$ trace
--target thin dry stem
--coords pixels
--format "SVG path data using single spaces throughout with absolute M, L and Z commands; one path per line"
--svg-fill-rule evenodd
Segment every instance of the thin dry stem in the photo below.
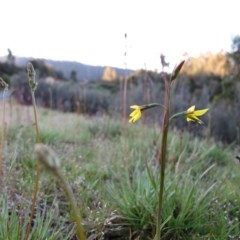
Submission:
M 40 136 L 38 123 L 37 110 L 36 106 L 35 95 L 33 91 L 32 93 L 33 108 L 35 123 L 36 139 L 36 143 L 40 143 Z
M 0 170 L 1 182 L 3 182 L 3 153 L 5 137 L 5 124 L 6 126 L 5 121 L 5 94 L 8 89 L 8 85 L 1 77 L 0 79 L 0 83 L 1 87 L 3 87 L 4 88 L 2 96 L 3 99 L 2 100 L 3 109 L 2 120 L 2 134 L 1 138 L 0 155 Z
M 127 68 L 127 59 L 126 59 L 125 60 L 125 72 L 124 76 L 123 85 L 123 104 L 122 102 L 123 108 L 122 116 L 123 124 L 123 134 L 126 139 L 127 136 L 126 122 L 127 120 L 127 109 L 126 104 L 127 106 L 127 87 L 128 83 Z M 128 152 L 128 147 L 125 141 L 124 144 L 124 160 L 127 167 L 127 168 L 129 167 Z M 126 47 L 124 54 L 125 59 L 128 56 L 127 55 L 127 33 L 124 34 L 125 40 L 125 49 Z
M 38 123 L 37 111 L 36 107 L 35 94 L 34 94 L 37 87 L 37 84 L 35 78 L 35 71 L 33 65 L 30 63 L 28 63 L 27 68 L 28 75 L 29 81 L 29 85 L 31 90 L 33 109 L 35 123 L 36 139 L 36 143 L 40 143 L 40 137 Z M 26 236 L 25 240 L 27 240 L 30 233 L 33 219 L 35 206 L 37 197 L 38 190 L 38 186 L 40 174 L 40 166 L 38 161 L 36 169 L 36 174 L 34 188 L 32 203 L 31 208 L 31 212 L 30 219 L 28 225 Z

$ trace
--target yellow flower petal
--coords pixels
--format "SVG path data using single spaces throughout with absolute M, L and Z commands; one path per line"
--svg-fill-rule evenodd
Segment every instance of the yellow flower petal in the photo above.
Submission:
M 140 106 L 136 105 L 132 105 L 131 107 L 130 105 L 130 108 L 135 109 L 140 109 Z
M 189 121 L 194 121 L 199 123 L 200 124 L 204 123 L 197 117 L 204 115 L 209 109 L 205 109 L 197 110 L 195 112 L 195 106 L 196 105 L 192 106 L 188 109 L 187 110 L 185 113 L 186 115 L 186 119 L 189 123 Z
M 139 110 L 135 110 L 128 116 L 132 117 L 137 113 L 135 112 Z
M 137 111 L 133 117 L 135 120 L 136 122 L 141 116 L 141 111 L 138 111 L 138 113 Z
M 133 123 L 140 119 L 141 115 L 141 112 L 139 112 L 134 115 L 129 119 L 129 123 Z
M 194 111 L 194 115 L 197 116 L 201 116 L 205 114 L 209 109 L 201 109 L 203 110 L 198 110 Z
M 129 123 L 133 123 L 134 122 L 132 117 L 130 120 L 129 118 Z
M 137 105 L 132 105 L 134 106 L 130 106 L 130 108 L 135 109 L 129 116 L 130 116 L 129 123 L 133 123 L 140 119 L 141 115 L 141 107 Z
M 187 119 L 188 123 L 190 121 L 194 121 L 200 123 L 202 123 L 202 121 L 198 118 L 195 116 L 188 116 Z
M 187 112 L 193 112 L 195 109 L 195 105 L 191 106 L 191 107 L 187 109 Z
M 142 115 L 142 111 L 146 110 L 147 109 L 159 106 L 163 106 L 160 104 L 156 103 L 153 103 L 149 104 L 140 106 L 138 105 L 133 105 L 129 107 L 132 109 L 134 109 L 130 115 L 129 115 L 130 117 L 129 122 L 132 123 L 133 123 L 140 119 L 141 115 Z

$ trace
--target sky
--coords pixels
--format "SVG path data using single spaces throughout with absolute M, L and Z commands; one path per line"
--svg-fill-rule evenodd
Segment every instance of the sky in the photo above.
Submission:
M 171 67 L 187 56 L 192 57 L 211 52 L 230 51 L 233 36 L 240 34 L 239 0 L 220 0 L 216 1 L 206 0 L 66 0 L 2 0 L 0 10 L 0 56 L 7 55 L 8 47 L 15 56 L 53 59 L 54 60 L 65 60 L 81 62 L 85 64 L 135 69 L 147 68 L 153 70 L 161 70 L 160 54 L 164 54 Z

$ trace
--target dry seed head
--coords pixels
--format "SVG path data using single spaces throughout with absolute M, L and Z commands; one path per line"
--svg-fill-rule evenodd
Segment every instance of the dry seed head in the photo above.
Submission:
M 34 92 L 35 91 L 37 87 L 37 83 L 35 79 L 35 71 L 33 66 L 32 63 L 29 62 L 27 65 L 27 74 L 28 72 L 29 85 L 32 92 Z
M 52 172 L 56 172 L 60 166 L 60 164 L 59 160 L 57 156 L 53 150 L 47 146 L 43 144 L 36 144 L 35 147 L 35 153 L 38 161 L 48 170 Z

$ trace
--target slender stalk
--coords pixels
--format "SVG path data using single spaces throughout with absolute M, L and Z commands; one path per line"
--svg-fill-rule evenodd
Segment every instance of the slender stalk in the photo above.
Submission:
M 5 106 L 4 95 L 4 91 L 3 93 L 3 108 L 2 123 L 2 132 L 1 139 L 0 154 L 0 176 L 3 177 L 3 150 L 4 146 L 5 130 Z
M 157 221 L 156 231 L 155 240 L 160 240 L 161 238 L 161 232 L 162 216 L 163 196 L 164 187 L 165 173 L 166 160 L 167 150 L 167 143 L 168 131 L 169 123 L 170 103 L 170 89 L 171 85 L 169 84 L 165 76 L 165 105 L 163 118 L 162 133 L 160 151 L 158 161 L 159 161 L 160 173 L 160 183 L 158 200 Z
M 62 187 L 65 193 L 67 199 L 69 203 L 71 212 L 71 216 L 75 225 L 76 229 L 76 233 L 79 240 L 86 240 L 86 238 L 83 227 L 82 226 L 82 220 L 78 210 L 76 202 L 72 191 L 69 185 L 65 179 L 61 171 L 60 166 L 59 160 L 56 155 L 48 146 L 41 144 L 36 144 L 35 148 L 35 152 L 39 163 L 54 176 L 55 176 Z
M 27 70 L 28 72 L 29 84 L 31 91 L 32 100 L 34 117 L 35 123 L 36 139 L 36 143 L 40 143 L 40 138 L 38 122 L 37 112 L 35 96 L 35 92 L 37 85 L 35 78 L 35 71 L 32 64 L 30 63 L 28 63 Z M 31 231 L 32 224 L 34 213 L 35 206 L 37 197 L 38 190 L 38 186 L 40 174 L 40 164 L 41 163 L 37 162 L 36 172 L 34 188 L 32 203 L 31 208 L 31 212 L 29 221 L 26 234 L 25 240 L 27 240 Z
M 37 110 L 35 98 L 35 96 L 34 92 L 31 92 L 32 97 L 33 109 L 35 122 L 36 138 L 36 143 L 40 143 L 40 139 L 39 128 L 38 123 Z
M 127 96 L 127 80 L 128 82 L 127 78 L 126 71 L 125 69 L 124 83 L 123 90 L 123 135 L 125 139 L 127 135 L 126 122 L 126 116 L 127 112 L 126 108 Z M 127 169 L 129 165 L 128 158 L 128 147 L 126 141 L 124 141 L 124 160 L 127 167 Z
M 26 239 L 27 240 L 30 233 L 33 219 L 35 206 L 37 198 L 38 188 L 39 181 L 40 175 L 40 164 L 38 161 L 37 164 L 35 178 L 34 189 L 32 203 L 31 208 L 31 212 L 30 219 L 28 225 L 26 236 L 25 240 Z M 31 92 L 32 94 L 33 109 L 35 122 L 36 138 L 36 143 L 40 143 L 40 139 L 38 123 L 38 119 L 37 115 L 36 104 L 34 92 Z
M 2 133 L 1 137 L 0 154 L 0 174 L 2 182 L 3 182 L 3 151 L 4 147 L 5 133 L 5 124 L 6 126 L 5 121 L 5 93 L 8 89 L 8 85 L 1 77 L 0 79 L 0 85 L 4 88 L 2 96 L 3 99 L 2 100 L 3 109 L 2 118 Z
M 54 172 L 56 176 L 60 182 L 67 198 L 69 202 L 72 215 L 72 217 L 76 225 L 76 232 L 79 239 L 80 240 L 86 240 L 86 237 L 84 233 L 84 230 L 81 223 L 82 221 L 80 214 L 79 215 L 78 210 L 76 202 L 72 191 L 61 172 L 58 170 Z
M 159 196 L 158 203 L 157 222 L 155 240 L 161 240 L 161 232 L 162 216 L 163 196 L 164 188 L 165 170 L 167 151 L 167 145 L 168 131 L 169 123 L 172 118 L 177 117 L 180 115 L 175 115 L 170 119 L 170 98 L 171 98 L 170 94 L 171 86 L 174 81 L 177 77 L 184 63 L 184 59 L 175 67 L 169 79 L 165 73 L 163 77 L 165 84 L 165 105 L 163 118 L 162 133 L 161 144 L 159 156 L 158 160 L 159 160 L 160 173 L 160 177 Z M 181 116 L 185 114 L 186 113 L 182 111 Z
M 37 197 L 38 187 L 39 180 L 40 174 L 40 165 L 41 164 L 37 163 L 36 174 L 34 186 L 34 190 L 32 202 L 31 209 L 31 213 L 28 225 L 25 239 L 27 240 L 31 230 L 32 224 L 34 213 L 35 206 Z
M 126 109 L 127 95 L 127 76 L 124 77 L 124 81 L 123 96 L 123 122 L 126 123 Z
M 126 112 L 127 95 L 127 84 L 128 80 L 127 75 L 127 59 L 125 59 L 125 71 L 123 83 L 123 110 L 122 114 L 123 118 L 123 122 L 125 125 L 126 121 L 126 114 L 127 110 Z M 124 34 L 125 40 L 125 48 L 124 57 L 127 58 L 127 33 Z
M 122 112 L 123 110 L 122 114 L 123 130 L 123 135 L 125 139 L 127 136 L 126 122 L 127 118 L 127 110 L 126 106 L 127 102 L 127 87 L 128 83 L 127 68 L 127 33 L 124 34 L 125 42 L 125 49 L 124 53 L 125 61 L 124 65 L 125 65 L 124 75 L 123 84 L 123 94 L 122 105 L 123 107 Z M 128 146 L 125 140 L 124 142 L 124 161 L 126 165 L 126 166 L 128 170 L 129 165 L 128 154 Z

